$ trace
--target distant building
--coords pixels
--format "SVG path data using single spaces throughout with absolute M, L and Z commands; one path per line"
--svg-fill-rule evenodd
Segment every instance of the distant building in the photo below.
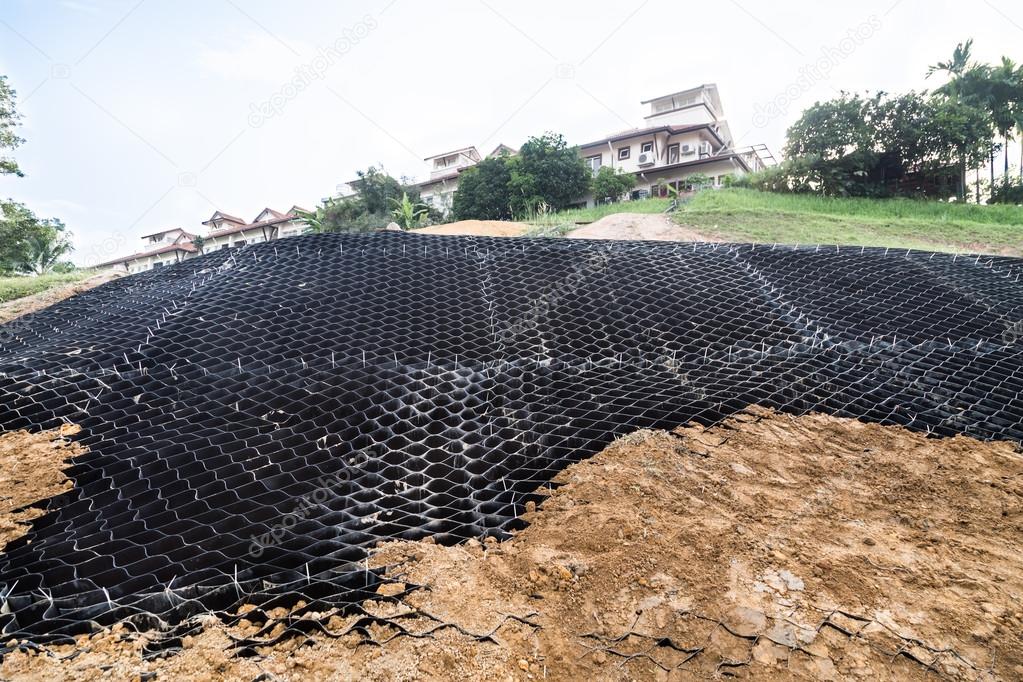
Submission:
M 597 140 L 579 145 L 579 152 L 594 174 L 604 165 L 634 175 L 637 182 L 631 198 L 667 195 L 667 186 L 680 187 L 689 175 L 700 174 L 708 176 L 712 185 L 721 186 L 728 175 L 740 175 L 759 170 L 774 160 L 764 146 L 736 149 L 730 129 L 724 116 L 716 85 L 706 84 L 691 89 L 665 95 L 641 102 L 650 108 L 643 126 L 618 132 Z M 590 206 L 606 198 L 587 196 L 580 200 Z
M 630 199 L 667 195 L 669 186 L 677 188 L 686 183 L 686 178 L 695 174 L 707 175 L 712 186 L 721 186 L 727 177 L 756 171 L 776 161 L 764 145 L 736 148 L 715 84 L 704 84 L 696 87 L 664 95 L 640 103 L 649 107 L 641 126 L 611 134 L 598 140 L 579 145 L 579 153 L 595 175 L 604 165 L 635 175 L 636 185 Z M 425 158 L 430 170 L 429 178 L 416 184 L 424 204 L 445 214 L 450 213 L 460 174 L 482 160 L 474 146 Z M 350 181 L 337 185 L 337 197 L 342 198 L 358 194 Z M 500 143 L 486 158 L 517 154 L 518 150 Z M 586 196 L 579 198 L 578 205 L 592 205 L 608 198 Z
M 306 209 L 294 206 L 283 213 L 266 207 L 252 222 L 218 211 L 201 224 L 209 228 L 201 241 L 201 249 L 196 242 L 198 235 L 179 228 L 174 228 L 142 236 L 143 248 L 138 253 L 101 263 L 95 267 L 130 273 L 141 272 L 175 263 L 212 250 L 235 247 L 297 235 L 304 231 L 305 225 L 297 216 Z
M 428 180 L 421 182 L 416 185 L 420 193 L 420 200 L 429 207 L 439 211 L 443 214 L 449 213 L 452 207 L 454 194 L 457 190 L 459 173 L 481 161 L 481 157 L 475 147 L 471 146 L 423 159 L 430 165 L 430 176 Z

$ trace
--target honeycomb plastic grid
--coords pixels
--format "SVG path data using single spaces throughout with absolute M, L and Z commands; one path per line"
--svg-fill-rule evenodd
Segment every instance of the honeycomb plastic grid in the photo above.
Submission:
M 434 537 L 441 542 L 505 533 L 522 525 L 517 515 L 555 473 L 634 428 L 714 422 L 754 402 L 796 414 L 815 410 L 945 435 L 964 433 L 984 439 L 1023 439 L 1023 291 L 1023 260 L 873 249 L 448 237 L 388 233 L 368 235 L 314 235 L 224 251 L 109 283 L 0 329 L 0 428 L 46 429 L 68 421 L 83 426 L 77 439 L 90 449 L 69 470 L 75 488 L 48 502 L 48 513 L 0 556 L 0 630 L 35 641 L 58 639 L 127 618 L 144 628 L 175 624 L 198 612 L 301 599 L 342 606 L 366 599 L 381 578 L 363 568 L 367 548 L 384 539 Z

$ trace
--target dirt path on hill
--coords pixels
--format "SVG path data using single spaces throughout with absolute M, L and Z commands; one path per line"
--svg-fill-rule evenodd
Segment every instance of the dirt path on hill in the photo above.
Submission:
M 8 322 L 21 316 L 41 310 L 67 298 L 100 285 L 122 275 L 109 272 L 103 272 L 77 282 L 59 285 L 41 292 L 8 301 L 0 304 L 0 324 Z
M 567 238 L 588 239 L 649 240 L 666 241 L 720 241 L 673 222 L 666 214 L 619 213 L 606 216 L 594 222 L 575 229 L 568 233 Z
M 399 580 L 422 586 L 399 601 L 381 599 L 363 603 L 368 612 L 396 620 L 414 636 L 403 635 L 385 619 L 345 635 L 355 618 L 319 613 L 333 637 L 321 631 L 256 648 L 256 657 L 230 657 L 230 635 L 253 636 L 259 623 L 244 620 L 232 627 L 210 618 L 177 656 L 143 663 L 140 638 L 118 628 L 53 651 L 67 660 L 19 651 L 2 661 L 0 678 L 48 682 L 55 679 L 254 680 L 683 680 L 732 676 L 763 679 L 1020 679 L 1023 675 L 1023 459 L 1014 443 L 982 443 L 968 438 L 932 439 L 905 430 L 818 415 L 795 418 L 755 407 L 716 427 L 636 432 L 559 474 L 557 487 L 540 509 L 527 508 L 528 527 L 508 542 L 443 547 L 428 543 L 392 542 L 381 546 L 370 560 Z

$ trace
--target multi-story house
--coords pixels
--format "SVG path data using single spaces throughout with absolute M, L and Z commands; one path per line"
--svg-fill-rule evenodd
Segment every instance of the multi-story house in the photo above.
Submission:
M 681 188 L 690 176 L 699 174 L 708 178 L 711 185 L 720 187 L 727 177 L 759 170 L 774 160 L 764 145 L 736 149 L 715 84 L 706 84 L 665 95 L 641 102 L 649 108 L 640 127 L 622 131 L 579 146 L 579 153 L 595 175 L 604 166 L 632 174 L 637 182 L 630 199 L 668 195 L 668 187 Z M 450 213 L 461 173 L 481 160 L 476 148 L 472 146 L 429 157 L 425 161 L 430 164 L 430 178 L 417 184 L 422 202 L 444 214 Z M 357 193 L 351 183 L 342 183 L 338 188 L 338 197 L 352 196 Z M 614 197 L 595 197 L 591 195 L 579 198 L 578 205 L 592 205 Z M 510 147 L 501 144 L 488 157 L 518 153 Z
M 202 243 L 202 250 L 207 252 L 221 248 L 236 247 L 251 243 L 257 243 L 300 234 L 305 230 L 305 224 L 298 218 L 299 212 L 304 211 L 301 207 L 294 206 L 286 212 L 280 212 L 270 208 L 264 208 L 251 223 L 247 223 L 242 219 L 217 211 L 208 219 L 202 223 L 210 228 Z
M 769 156 L 763 147 L 737 150 L 722 109 L 716 84 L 706 84 L 695 88 L 661 96 L 641 103 L 650 107 L 643 126 L 619 132 L 579 146 L 579 152 L 594 174 L 603 166 L 634 175 L 637 183 L 631 198 L 666 195 L 668 185 L 679 189 L 690 175 L 700 174 L 708 177 L 710 184 L 718 186 L 724 183 L 727 176 L 760 170 Z M 592 205 L 608 198 L 588 196 L 579 202 Z
M 424 159 L 430 166 L 430 178 L 416 185 L 419 190 L 421 201 L 428 206 L 439 211 L 443 214 L 449 213 L 452 207 L 454 194 L 457 190 L 459 173 L 465 169 L 479 162 L 481 158 L 475 147 L 471 146 L 429 157 Z
M 197 235 L 179 228 L 175 228 L 143 236 L 143 249 L 134 254 L 98 264 L 96 268 L 105 268 L 128 273 L 136 273 L 178 262 L 212 250 L 235 247 L 297 235 L 305 231 L 305 225 L 298 216 L 304 209 L 294 205 L 284 213 L 266 207 L 252 222 L 218 211 L 202 224 L 208 227 L 208 232 L 197 242 Z
M 129 273 L 134 273 L 175 263 L 195 255 L 198 250 L 192 242 L 196 235 L 179 228 L 174 228 L 142 236 L 143 248 L 135 254 L 101 263 L 94 267 Z

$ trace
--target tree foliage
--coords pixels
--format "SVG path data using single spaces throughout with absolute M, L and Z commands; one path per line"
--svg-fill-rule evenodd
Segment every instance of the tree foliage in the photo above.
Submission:
M 617 202 L 636 185 L 635 177 L 630 173 L 625 173 L 620 170 L 603 165 L 592 179 L 591 186 L 591 192 L 597 202 Z
M 501 220 L 533 214 L 543 205 L 552 210 L 560 210 L 587 194 L 592 174 L 573 146 L 569 147 L 561 134 L 547 133 L 529 139 L 515 156 L 503 155 L 485 160 L 462 172 L 459 177 L 459 186 L 453 203 L 453 214 L 458 219 L 486 219 Z
M 391 216 L 398 225 L 404 230 L 408 230 L 416 228 L 422 225 L 428 214 L 428 208 L 423 204 L 412 201 L 409 197 L 407 193 L 403 192 L 400 200 L 392 198 L 390 200 L 392 204 Z
M 7 150 L 12 150 L 18 147 L 24 140 L 16 134 L 16 130 L 19 125 L 20 117 L 15 108 L 15 100 L 16 92 L 8 85 L 6 76 L 0 74 L 0 175 L 11 174 L 22 176 L 22 172 L 14 159 L 3 154 Z
M 36 217 L 34 213 L 22 204 L 11 201 L 0 202 L 0 212 L 2 216 L 0 223 L 0 274 L 45 274 L 62 262 L 62 258 L 71 252 L 72 246 L 65 226 L 59 219 L 41 219 Z
M 1002 149 L 1007 149 L 1009 140 L 1023 128 L 1023 69 L 1005 57 L 997 66 L 975 63 L 971 56 L 972 41 L 958 44 L 949 59 L 930 66 L 927 76 L 943 75 L 948 79 L 932 92 L 912 92 L 896 95 L 879 92 L 866 95 L 843 93 L 838 98 L 813 104 L 787 132 L 786 163 L 740 180 L 741 185 L 777 191 L 813 192 L 838 196 L 876 196 L 907 195 L 967 198 L 966 173 L 991 163 L 991 178 L 994 185 L 995 137 L 1003 138 Z M 1003 166 L 1008 173 L 1007 155 Z
M 586 194 L 592 175 L 585 163 L 579 156 L 576 148 L 568 146 L 562 135 L 549 132 L 539 136 L 532 137 L 523 144 L 517 156 L 509 158 L 511 178 L 509 184 L 513 214 L 522 215 L 534 212 L 539 205 L 544 204 L 555 210 L 563 209 Z
M 512 219 L 511 180 L 511 157 L 503 156 L 488 158 L 462 172 L 459 176 L 458 190 L 455 194 L 452 209 L 454 218 L 458 220 L 472 219 L 485 220 L 508 220 Z
M 393 220 L 392 209 L 406 197 L 414 205 L 419 205 L 420 195 L 417 187 L 404 179 L 400 180 L 393 178 L 381 169 L 370 167 L 366 170 L 357 172 L 357 179 L 351 183 L 357 194 L 342 198 L 328 198 L 313 211 L 301 213 L 299 217 L 303 220 L 310 232 L 340 232 L 347 233 L 366 232 L 385 227 Z M 421 217 L 420 221 L 440 219 L 440 215 L 427 208 L 427 213 Z

